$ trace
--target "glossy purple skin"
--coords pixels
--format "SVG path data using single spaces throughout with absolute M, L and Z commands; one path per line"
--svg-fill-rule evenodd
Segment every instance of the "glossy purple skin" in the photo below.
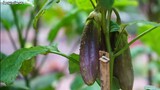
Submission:
M 98 73 L 99 53 L 99 48 L 98 39 L 99 41 L 98 34 L 98 28 L 96 22 L 93 20 L 88 20 L 85 27 L 84 26 L 84 31 L 83 31 L 81 43 L 80 48 L 80 70 L 82 77 L 84 81 L 87 85 L 92 85 L 95 81 L 97 77 Z

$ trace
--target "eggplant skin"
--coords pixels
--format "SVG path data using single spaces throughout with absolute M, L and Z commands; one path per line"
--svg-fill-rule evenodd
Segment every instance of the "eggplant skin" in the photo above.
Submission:
M 132 62 L 131 57 L 130 50 L 128 46 L 128 49 L 123 52 L 125 53 L 122 53 L 122 54 L 115 58 L 114 63 L 114 69 L 113 73 L 115 77 L 119 80 L 120 86 L 122 90 L 132 90 L 133 86 L 134 77 L 133 72 Z M 121 38 L 119 42 L 120 43 L 115 46 L 119 49 L 122 49 L 127 43 L 128 45 L 127 38 L 127 33 L 125 30 L 123 34 L 122 32 L 122 34 L 120 38 Z
M 80 48 L 80 72 L 84 81 L 87 85 L 92 85 L 95 81 L 97 77 L 98 73 L 99 57 L 99 44 L 98 40 L 99 42 L 98 28 L 99 30 L 98 25 L 94 19 L 89 19 L 89 21 L 88 19 L 84 28 L 84 30 L 82 34 L 82 36 Z

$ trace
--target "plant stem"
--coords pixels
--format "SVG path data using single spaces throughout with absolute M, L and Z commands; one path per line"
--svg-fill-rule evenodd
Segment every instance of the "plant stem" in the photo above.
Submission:
M 90 1 L 91 3 L 94 9 L 95 9 L 95 6 L 93 1 L 91 0 Z
M 104 33 L 106 37 L 105 36 L 107 50 L 109 54 L 110 61 L 108 65 L 109 65 L 110 69 L 109 72 L 110 70 L 110 75 L 106 77 L 111 78 L 109 79 L 111 80 L 106 82 L 110 83 L 109 82 L 111 83 L 109 85 L 111 86 L 107 86 L 105 87 L 110 87 L 107 89 L 110 89 L 112 85 L 112 74 L 113 70 L 112 72 L 113 66 L 112 67 L 113 63 L 113 58 L 111 57 L 113 57 L 111 49 L 110 37 L 109 33 L 110 31 L 110 27 L 111 13 L 113 11 L 109 10 L 108 11 L 107 22 L 106 19 L 106 10 L 102 10 L 101 12 L 102 16 L 102 28 Z
M 123 53 L 127 48 L 137 40 L 146 34 L 159 27 L 160 27 L 160 25 L 156 26 L 155 26 L 145 31 L 139 35 L 127 44 L 119 51 L 113 55 L 115 56 L 113 57 L 116 57 Z
M 17 50 L 17 47 L 13 38 L 11 34 L 10 30 L 7 30 L 7 35 L 8 33 L 9 39 L 10 39 L 13 46 L 14 50 Z
M 28 77 L 26 76 L 24 76 L 25 82 L 27 87 L 30 87 L 30 82 Z
M 117 18 L 117 22 L 120 26 L 121 23 L 121 20 L 120 16 L 118 12 L 114 7 L 113 9 L 112 9 L 115 14 Z
M 19 26 L 18 18 L 16 12 L 17 11 L 15 11 L 13 6 L 11 6 L 12 11 L 14 18 L 15 23 L 17 30 L 20 44 L 21 48 L 25 47 L 24 46 L 24 39 L 23 39 L 21 30 Z
M 33 16 L 33 11 L 31 11 L 30 18 L 29 23 L 28 21 L 27 27 L 25 31 L 26 31 L 24 41 L 24 43 L 26 43 L 28 36 L 29 30 L 32 24 Z

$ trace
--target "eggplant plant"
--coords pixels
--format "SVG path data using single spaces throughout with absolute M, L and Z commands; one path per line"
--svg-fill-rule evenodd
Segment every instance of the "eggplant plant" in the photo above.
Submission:
M 76 86 L 71 85 L 71 89 L 73 90 L 78 87 L 81 87 L 81 90 L 87 90 L 85 89 L 95 90 L 99 89 L 104 90 L 120 90 L 118 89 L 127 90 L 132 90 L 134 80 L 133 69 L 130 50 L 129 46 L 133 44 L 134 42 L 153 30 L 160 30 L 160 24 L 147 21 L 137 21 L 129 23 L 122 23 L 120 15 L 118 9 L 116 8 L 117 0 L 72 0 L 68 0 L 71 4 L 75 3 L 79 8 L 69 12 L 54 26 L 50 30 L 48 36 L 48 40 L 50 44 L 47 46 L 38 45 L 38 41 L 39 29 L 41 28 L 41 24 L 44 24 L 42 18 L 45 12 L 46 12 L 56 4 L 58 4 L 63 1 L 57 0 L 41 0 L 43 1 L 33 0 L 35 1 L 28 4 L 16 5 L 1 6 L 9 8 L 9 12 L 12 18 L 8 20 L 8 19 L 2 12 L 1 21 L 2 25 L 6 30 L 15 50 L 11 55 L 6 56 L 5 54 L 1 53 L 0 64 L 0 81 L 2 85 L 1 89 L 7 88 L 11 88 L 18 89 L 16 88 L 27 89 L 35 89 L 33 85 L 32 79 L 36 79 L 39 75 L 38 71 L 40 66 L 36 67 L 37 56 L 40 54 L 46 55 L 45 59 L 49 53 L 59 55 L 68 59 L 69 65 L 70 74 L 80 72 L 81 76 L 77 74 L 78 78 L 72 83 L 80 82 L 80 86 L 74 87 Z M 75 54 L 73 51 L 70 55 L 60 51 L 54 41 L 60 28 L 69 24 L 76 24 L 71 21 L 76 18 L 79 22 L 75 23 L 78 25 L 77 30 L 78 34 L 80 32 L 81 40 L 77 43 L 81 45 L 79 54 Z M 129 42 L 128 41 L 128 33 L 126 27 L 136 23 L 148 23 L 154 25 L 150 29 L 146 30 Z M 25 48 L 26 45 L 30 28 L 34 28 L 34 37 L 32 41 L 33 46 L 29 48 Z M 15 87 L 13 83 L 14 83 L 17 77 L 22 75 L 25 82 L 25 87 Z M 19 48 L 14 41 L 10 30 L 13 25 L 15 25 L 17 31 L 19 44 Z M 30 9 L 30 15 L 29 19 L 27 23 L 22 23 L 24 12 L 30 5 L 35 6 Z M 85 24 L 81 25 L 83 20 L 81 16 L 78 15 L 85 12 L 87 12 L 87 17 L 86 22 L 84 19 Z M 63 75 L 59 75 L 55 74 L 57 75 L 53 75 L 54 80 L 58 80 Z M 89 86 L 84 88 L 84 83 Z M 116 19 L 112 18 L 113 15 L 115 15 Z M 88 7 L 90 11 L 85 11 Z M 23 30 L 25 29 L 25 33 L 23 36 Z M 46 77 L 46 81 L 50 79 Z M 26 26 L 26 30 L 24 27 L 22 26 Z M 47 77 L 53 77 L 50 75 Z M 95 87 L 96 82 L 97 86 Z

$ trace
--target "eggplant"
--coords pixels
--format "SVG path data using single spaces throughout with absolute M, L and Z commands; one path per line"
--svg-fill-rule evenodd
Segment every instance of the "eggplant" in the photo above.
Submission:
M 122 54 L 115 58 L 114 63 L 114 69 L 113 74 L 119 81 L 120 86 L 122 90 L 132 90 L 133 86 L 134 77 L 133 72 L 132 60 L 131 59 L 130 48 L 128 47 L 129 48 L 122 53 Z M 114 45 L 112 45 L 116 47 L 113 49 L 119 50 L 123 48 L 127 43 L 128 45 L 127 39 L 128 39 L 127 35 L 128 36 L 127 32 L 124 29 L 121 33 L 117 33 L 117 31 L 114 35 L 115 39 L 114 37 Z
M 99 69 L 98 71 L 99 65 L 99 29 L 100 29 L 97 23 L 94 19 L 95 18 L 89 18 L 86 22 L 86 24 L 83 31 L 82 36 L 80 47 L 80 72 L 84 81 L 87 85 L 92 85 L 95 81 L 99 72 L 98 73 Z

